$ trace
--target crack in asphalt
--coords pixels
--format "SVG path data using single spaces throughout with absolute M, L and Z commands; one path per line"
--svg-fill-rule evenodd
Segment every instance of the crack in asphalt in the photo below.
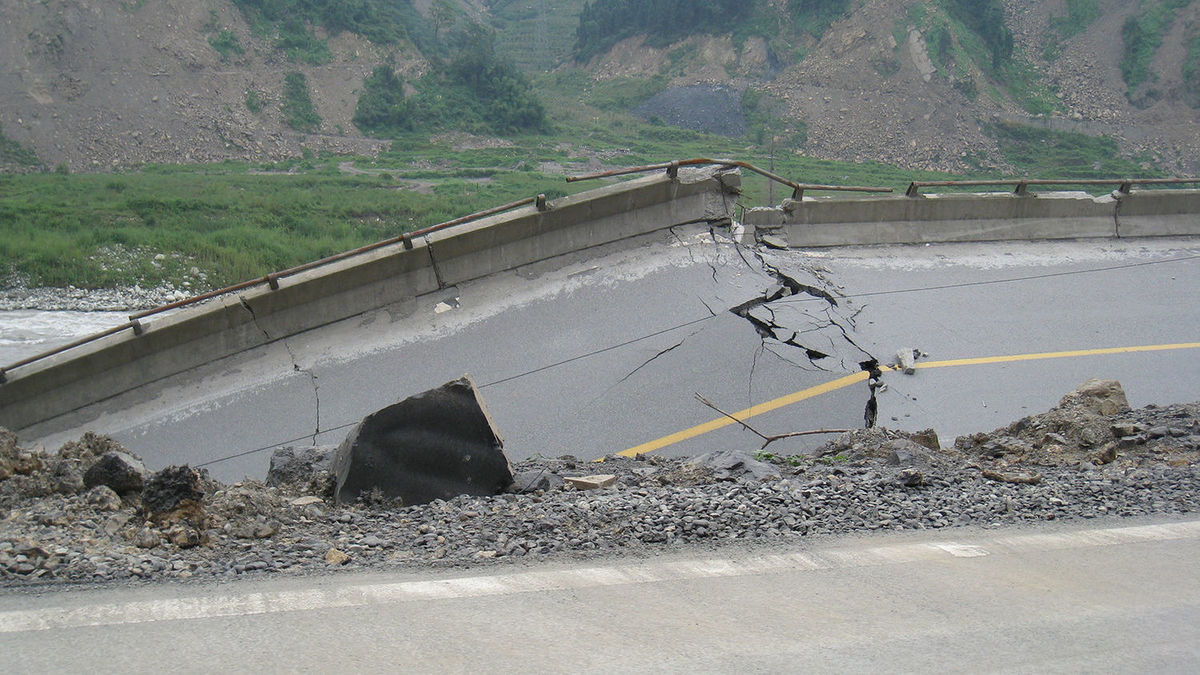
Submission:
M 671 346 L 661 350 L 653 356 L 645 361 L 616 382 L 613 386 L 618 386 L 626 381 L 638 372 L 654 361 L 668 353 L 680 347 L 685 343 L 687 339 L 695 335 L 695 331 Z
M 317 437 L 321 432 L 320 424 L 321 416 L 321 407 L 319 379 L 315 372 L 301 367 L 291 345 L 285 337 L 278 341 L 281 342 L 289 356 L 295 372 L 303 373 L 308 376 L 313 389 L 314 399 L 314 415 L 315 419 L 312 437 L 312 442 L 315 446 Z M 244 309 L 250 314 L 253 323 L 263 334 L 269 342 L 275 340 L 266 329 L 259 323 L 256 313 L 243 296 L 239 296 L 239 300 Z

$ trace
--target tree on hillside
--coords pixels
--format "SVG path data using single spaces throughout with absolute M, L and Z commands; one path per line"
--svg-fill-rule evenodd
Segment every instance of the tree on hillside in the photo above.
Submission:
M 357 103 L 352 121 L 363 132 L 375 135 L 384 135 L 410 131 L 414 128 L 414 117 L 411 103 L 405 99 L 403 82 L 396 75 L 391 65 L 377 66 L 372 74 L 364 80 L 363 92 Z
M 450 5 L 447 0 L 435 0 L 430 8 L 430 16 L 434 30 L 434 37 L 435 41 L 439 41 L 440 37 L 440 33 L 442 29 L 453 25 L 456 16 L 454 10 Z

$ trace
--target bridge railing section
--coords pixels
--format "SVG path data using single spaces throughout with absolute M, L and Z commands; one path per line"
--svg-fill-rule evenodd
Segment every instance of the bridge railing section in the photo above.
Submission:
M 1029 186 L 1117 186 L 1116 190 L 1123 194 L 1129 194 L 1134 186 L 1194 184 L 1200 183 L 1200 178 L 1149 178 L 1147 179 L 1019 179 L 920 181 L 911 182 L 904 195 L 910 197 L 920 197 L 920 188 L 933 187 L 1014 186 L 1014 194 L 1022 195 L 1029 194 Z
M 743 169 L 763 176 L 771 180 L 791 188 L 793 192 L 793 199 L 801 199 L 805 190 L 875 193 L 892 193 L 894 188 L 882 187 L 813 184 L 796 182 L 743 161 L 728 159 L 694 158 L 663 163 L 618 169 L 579 176 L 566 177 L 567 182 L 572 182 L 665 170 L 669 176 L 676 177 L 680 167 L 715 166 Z

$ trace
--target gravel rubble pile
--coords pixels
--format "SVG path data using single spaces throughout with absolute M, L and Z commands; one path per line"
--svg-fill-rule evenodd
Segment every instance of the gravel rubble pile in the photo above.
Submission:
M 13 434 L 0 430 L 0 586 L 177 579 L 226 579 L 246 575 L 327 573 L 336 569 L 391 569 L 496 565 L 508 560 L 560 560 L 618 554 L 644 554 L 746 540 L 768 543 L 798 542 L 804 537 L 863 531 L 985 526 L 1098 517 L 1200 512 L 1200 403 L 1161 407 L 1102 409 L 1113 390 L 1094 387 L 1087 396 L 1068 395 L 1058 407 L 989 433 L 964 436 L 943 450 L 933 432 L 910 433 L 878 428 L 841 434 L 811 456 L 782 456 L 726 452 L 696 458 L 610 457 L 600 464 L 567 457 L 521 461 L 513 466 L 518 480 L 508 493 L 484 497 L 465 496 L 407 507 L 375 500 L 334 507 L 329 501 L 329 476 L 317 473 L 278 487 L 254 481 L 224 486 L 187 467 L 171 467 L 146 476 L 140 493 L 129 483 L 140 463 L 107 437 L 90 434 L 52 454 L 19 448 Z M 562 479 L 593 474 L 616 476 L 608 487 L 582 491 Z M 122 475 L 123 495 L 106 486 L 100 473 Z M 91 469 L 104 458 L 105 473 Z

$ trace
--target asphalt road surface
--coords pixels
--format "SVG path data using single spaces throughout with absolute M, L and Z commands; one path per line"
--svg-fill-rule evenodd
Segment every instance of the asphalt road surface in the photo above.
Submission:
M 347 575 L 232 583 L 214 586 L 178 585 L 0 595 L 0 668 L 5 672 L 599 672 L 1196 672 L 1200 667 L 1200 520 L 1107 520 L 1059 527 L 905 533 L 813 541 L 765 551 L 728 548 L 639 559 L 600 560 L 569 566 L 498 566 L 487 572 Z
M 457 287 L 288 339 L 84 409 L 34 440 L 51 448 L 90 429 L 113 435 L 157 469 L 168 464 L 204 465 L 222 481 L 264 475 L 273 446 L 338 443 L 361 416 L 467 373 L 478 383 L 511 457 L 573 455 L 590 459 L 613 453 L 697 454 L 718 449 L 758 448 L 762 440 L 696 400 L 696 393 L 766 433 L 861 427 L 871 392 L 863 362 L 893 363 L 900 349 L 922 352 L 913 375 L 885 369 L 877 396 L 878 424 L 911 430 L 934 427 L 947 445 L 959 434 L 989 430 L 1051 407 L 1062 395 L 1090 377 L 1119 379 L 1134 406 L 1200 399 L 1200 238 L 866 247 L 800 251 L 757 251 L 699 226 L 679 229 L 555 260 Z M 772 444 L 775 453 L 796 453 L 825 439 L 819 436 Z

